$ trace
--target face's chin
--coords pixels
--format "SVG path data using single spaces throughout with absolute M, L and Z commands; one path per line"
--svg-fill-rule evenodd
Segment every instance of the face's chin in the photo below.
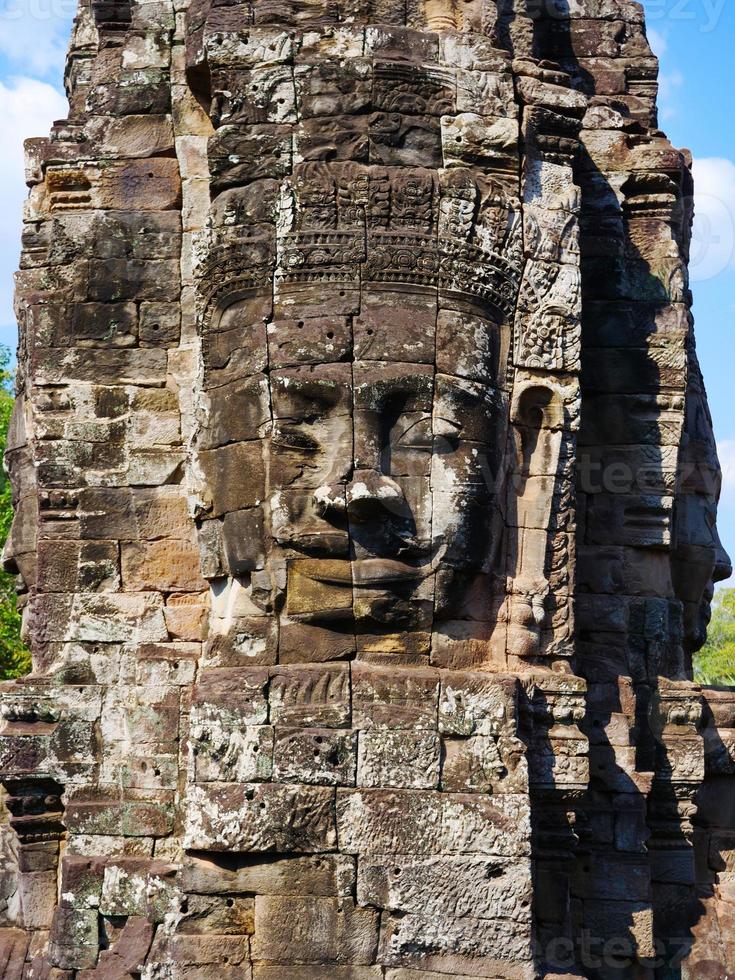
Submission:
M 693 654 L 702 649 L 706 642 L 708 629 L 712 615 L 712 602 L 714 595 L 714 585 L 710 582 L 705 591 L 699 606 L 686 616 L 690 621 L 685 623 L 685 642 L 689 652 Z

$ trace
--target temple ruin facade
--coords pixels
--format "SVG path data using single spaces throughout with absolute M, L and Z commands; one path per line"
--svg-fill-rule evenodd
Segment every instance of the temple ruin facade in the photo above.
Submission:
M 0 686 L 0 971 L 6 980 L 412 980 L 561 977 L 722 980 L 735 975 L 735 691 L 695 685 L 691 659 L 704 640 L 714 584 L 732 572 L 715 527 L 721 473 L 695 348 L 687 267 L 693 209 L 692 160 L 657 128 L 657 70 L 638 3 L 618 0 L 80 0 L 65 71 L 70 115 L 27 146 L 28 197 L 16 297 L 20 334 L 16 403 L 6 455 L 17 513 L 3 560 L 18 577 L 32 674 Z

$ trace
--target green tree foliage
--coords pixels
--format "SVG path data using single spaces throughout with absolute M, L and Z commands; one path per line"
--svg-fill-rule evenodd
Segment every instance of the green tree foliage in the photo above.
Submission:
M 0 681 L 27 674 L 31 668 L 30 654 L 21 641 L 21 617 L 17 609 L 15 576 L 0 570 Z M 9 349 L 0 347 L 0 456 L 5 450 L 13 403 L 12 386 L 13 375 L 9 368 L 10 354 Z M 13 517 L 12 497 L 10 484 L 4 471 L 0 470 L 0 541 L 4 544 L 9 532 Z
M 695 679 L 699 684 L 714 685 L 735 685 L 735 589 L 720 589 L 715 594 L 712 610 L 712 618 L 708 631 L 708 641 L 695 659 Z

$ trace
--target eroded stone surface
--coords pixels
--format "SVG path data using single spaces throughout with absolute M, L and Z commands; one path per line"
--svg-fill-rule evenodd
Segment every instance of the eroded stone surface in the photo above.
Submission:
M 692 191 L 689 162 L 656 128 L 656 70 L 639 7 L 628 0 L 581 0 L 545 8 L 485 0 L 262 0 L 158 2 L 82 0 L 66 65 L 70 116 L 27 147 L 29 192 L 17 293 L 20 336 L 18 395 L 6 456 L 17 510 L 4 561 L 21 578 L 25 634 L 33 649 L 34 673 L 0 692 L 0 973 L 17 979 L 416 980 L 582 976 L 615 948 L 594 976 L 726 976 L 735 973 L 735 698 L 731 691 L 703 691 L 691 682 L 691 656 L 703 639 L 712 584 L 729 570 L 714 528 L 720 472 L 693 341 L 687 273 Z

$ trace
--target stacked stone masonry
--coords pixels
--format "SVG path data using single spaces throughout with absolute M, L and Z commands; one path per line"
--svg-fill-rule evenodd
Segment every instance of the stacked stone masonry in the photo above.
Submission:
M 616 0 L 81 0 L 66 67 L 69 116 L 27 147 L 28 198 L 16 298 L 20 335 L 17 399 L 7 456 L 17 511 L 4 562 L 17 573 L 34 673 L 0 690 L 0 971 L 6 980 L 441 980 L 445 977 L 727 978 L 735 972 L 735 690 L 703 690 L 692 682 L 692 654 L 702 645 L 713 584 L 730 573 L 715 527 L 719 466 L 693 339 L 687 271 L 692 211 L 691 161 L 656 128 L 657 70 L 638 3 Z

